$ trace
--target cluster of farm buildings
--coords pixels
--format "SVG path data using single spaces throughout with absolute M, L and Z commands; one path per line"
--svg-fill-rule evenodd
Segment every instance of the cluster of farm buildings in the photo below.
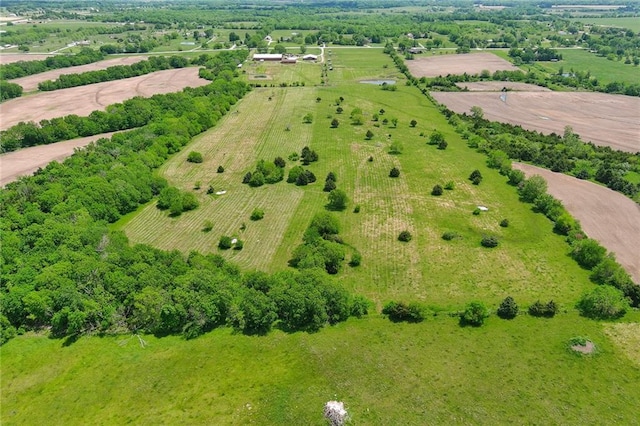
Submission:
M 301 57 L 296 55 L 286 54 L 279 54 L 274 53 L 270 54 L 254 54 L 252 58 L 255 61 L 268 61 L 286 63 L 291 63 L 295 64 L 299 59 L 306 61 L 316 61 L 318 57 L 317 55 L 308 54 Z

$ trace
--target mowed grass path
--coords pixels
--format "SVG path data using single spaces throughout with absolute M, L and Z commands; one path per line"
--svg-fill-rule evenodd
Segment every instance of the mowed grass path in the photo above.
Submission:
M 29 335 L 17 338 L 0 348 L 3 359 L 1 412 L 3 425 L 36 424 L 193 424 L 324 425 L 322 406 L 331 399 L 344 401 L 355 425 L 496 424 L 586 424 L 637 424 L 637 408 L 640 403 L 640 369 L 631 362 L 623 350 L 605 336 L 615 327 L 579 318 L 574 314 L 562 315 L 550 320 L 522 317 L 507 322 L 494 317 L 481 329 L 458 327 L 454 318 L 439 317 L 420 324 L 394 324 L 380 317 L 349 321 L 314 334 L 273 332 L 268 337 L 247 337 L 222 329 L 194 339 L 144 337 L 149 345 L 142 349 L 136 337 L 84 337 L 69 347 L 62 347 L 62 341 Z M 567 340 L 578 335 L 589 337 L 600 350 L 596 357 L 582 357 L 567 351 Z
M 217 244 L 222 235 L 237 237 L 246 242 L 243 251 L 228 251 L 223 254 L 244 268 L 268 269 L 272 262 L 272 257 L 280 242 L 304 193 L 301 189 L 283 182 L 258 188 L 252 188 L 241 183 L 246 172 L 254 170 L 256 162 L 260 159 L 271 161 L 278 156 L 285 158 L 292 152 L 298 152 L 311 142 L 311 126 L 302 123 L 302 116 L 313 109 L 316 98 L 314 88 L 273 89 L 257 89 L 250 93 L 212 130 L 198 137 L 186 148 L 163 166 L 159 172 L 173 185 L 187 191 L 195 191 L 201 204 L 199 208 L 174 219 L 158 209 L 153 202 L 125 224 L 124 229 L 132 242 L 149 244 L 166 249 L 178 249 L 186 252 L 197 250 L 206 253 L 218 251 Z M 198 164 L 186 162 L 190 151 L 197 151 L 203 153 L 204 163 Z M 261 208 L 266 212 L 263 220 L 254 222 L 249 219 L 254 208 Z M 223 195 L 206 195 L 209 184 L 217 191 L 228 191 Z M 213 230 L 209 232 L 202 231 L 205 221 L 213 222 Z M 201 189 L 196 191 L 193 185 L 201 181 Z M 218 166 L 224 166 L 224 173 L 217 173 Z M 247 226 L 244 232 L 240 229 L 243 223 Z

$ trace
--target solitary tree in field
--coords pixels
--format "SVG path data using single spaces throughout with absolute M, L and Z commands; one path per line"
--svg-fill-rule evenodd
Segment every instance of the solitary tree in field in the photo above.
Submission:
M 482 180 L 482 176 L 480 171 L 476 169 L 470 174 L 469 179 L 470 180 L 471 180 L 474 185 L 479 185 L 479 184 Z
M 311 113 L 307 113 L 303 118 L 303 122 L 307 124 L 308 124 L 312 123 L 313 119 L 313 115 Z
M 412 121 L 411 119 L 410 126 L 412 127 L 416 127 L 417 123 L 417 122 L 414 118 Z
M 328 203 L 327 207 L 331 210 L 344 210 L 346 207 L 348 199 L 346 193 L 342 190 L 338 189 L 334 189 L 329 193 L 328 198 Z
M 398 177 L 399 177 L 400 173 L 399 169 L 395 167 L 393 167 L 390 171 L 389 176 L 393 178 Z
M 333 128 L 337 128 L 339 126 L 339 122 L 335 117 L 331 122 L 331 127 Z
M 372 131 L 371 130 L 367 130 L 366 135 L 365 135 L 367 140 L 371 140 L 372 139 L 374 135 Z

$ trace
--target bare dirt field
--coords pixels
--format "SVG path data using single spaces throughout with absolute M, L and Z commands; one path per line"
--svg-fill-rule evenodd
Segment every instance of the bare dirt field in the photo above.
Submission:
M 46 54 L 34 54 L 14 53 L 16 54 L 10 53 L 2 53 L 0 56 L 0 64 L 5 64 L 17 62 L 22 61 L 29 61 L 42 60 L 54 55 Z
M 72 155 L 75 149 L 86 146 L 92 142 L 102 138 L 109 138 L 116 132 L 111 132 L 83 138 L 79 138 L 47 145 L 35 146 L 4 154 L 0 156 L 0 187 L 5 185 L 15 180 L 21 176 L 28 175 L 34 172 L 39 168 L 44 167 L 52 161 L 61 161 Z
M 72 88 L 40 93 L 8 101 L 0 104 L 0 130 L 6 129 L 22 121 L 26 122 L 30 121 L 39 122 L 44 119 L 49 119 L 73 114 L 84 116 L 95 110 L 103 110 L 109 105 L 120 102 L 137 96 L 148 97 L 152 95 L 179 91 L 186 87 L 196 87 L 208 84 L 210 82 L 198 77 L 198 68 L 185 68 L 160 71 L 142 76 Z
M 467 82 L 455 83 L 459 88 L 464 89 L 465 87 L 472 92 L 500 92 L 504 87 L 511 91 L 538 92 L 547 92 L 552 91 L 545 87 L 525 83 L 515 82 L 491 81 L 483 81 L 479 82 Z
M 483 92 L 431 92 L 432 96 L 439 102 L 458 113 L 469 113 L 472 106 L 478 106 L 483 109 L 485 118 L 490 120 L 519 125 L 528 130 L 534 130 L 549 134 L 553 132 L 561 135 L 568 124 L 585 141 L 590 141 L 598 145 L 607 146 L 620 150 L 634 153 L 640 151 L 640 98 L 620 95 L 580 92 L 508 92 L 506 102 L 501 101 L 499 93 Z
M 18 84 L 24 88 L 22 89 L 26 92 L 37 90 L 39 83 L 47 80 L 56 80 L 60 75 L 67 74 L 76 74 L 91 71 L 102 70 L 112 66 L 123 65 L 130 65 L 141 61 L 147 59 L 145 56 L 127 56 L 84 65 L 53 70 L 42 73 L 11 80 L 10 82 Z
M 487 70 L 492 73 L 496 71 L 503 70 L 514 71 L 519 69 L 509 62 L 491 53 L 475 53 L 471 54 L 456 54 L 425 57 L 418 57 L 413 60 L 405 62 L 413 76 L 417 78 L 423 77 L 430 77 L 445 76 L 448 74 L 480 74 L 483 70 Z
M 640 283 L 640 258 L 638 244 L 640 240 L 640 206 L 626 196 L 602 186 L 575 178 L 561 173 L 557 173 L 538 167 L 520 163 L 514 163 L 513 167 L 523 171 L 528 177 L 536 174 L 541 176 L 548 182 L 548 192 L 561 201 L 572 216 L 579 220 L 583 229 L 589 237 L 594 238 L 610 251 L 614 253 L 618 261 L 632 277 L 636 283 Z

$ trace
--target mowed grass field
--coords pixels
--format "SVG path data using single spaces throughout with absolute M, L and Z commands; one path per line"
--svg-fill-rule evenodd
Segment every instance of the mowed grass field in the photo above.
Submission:
M 569 73 L 573 71 L 590 72 L 592 77 L 596 77 L 601 85 L 605 85 L 611 82 L 623 82 L 629 84 L 637 84 L 640 73 L 640 68 L 636 67 L 631 64 L 624 64 L 624 61 L 612 61 L 596 54 L 592 53 L 585 49 L 563 49 L 559 51 L 563 57 L 562 61 L 556 62 L 536 62 L 532 68 L 537 68 L 552 73 L 557 73 L 561 67 L 564 73 Z M 520 68 L 527 69 L 527 64 Z
M 223 328 L 189 342 L 177 337 L 156 338 L 145 335 L 147 346 L 142 348 L 135 336 L 82 338 L 67 348 L 58 340 L 26 335 L 2 346 L 2 425 L 37 424 L 83 425 L 90 424 L 192 424 L 323 425 L 322 408 L 328 400 L 342 400 L 356 425 L 557 424 L 569 425 L 598 424 L 637 424 L 637 407 L 640 400 L 640 366 L 624 346 L 635 338 L 629 324 L 601 324 L 569 314 L 549 320 L 521 317 L 509 322 L 493 318 L 482 328 L 459 328 L 453 318 L 440 317 L 417 324 L 394 324 L 380 317 L 352 320 L 313 334 L 272 332 L 268 337 L 236 336 Z M 586 335 L 598 346 L 597 356 L 580 357 L 566 349 L 569 338 Z
M 220 253 L 244 267 L 273 271 L 284 269 L 314 213 L 324 210 L 328 195 L 322 191 L 324 178 L 331 170 L 338 176 L 337 186 L 346 191 L 351 201 L 345 212 L 336 213 L 343 227 L 343 239 L 364 255 L 361 268 L 346 268 L 338 277 L 347 287 L 374 300 L 379 305 L 391 299 L 417 300 L 440 307 L 459 307 L 475 297 L 496 304 L 509 294 L 531 303 L 539 298 L 572 304 L 589 284 L 588 275 L 566 257 L 568 249 L 562 237 L 550 233 L 551 223 L 520 202 L 514 188 L 505 185 L 505 178 L 485 166 L 485 158 L 469 149 L 430 102 L 414 89 L 399 82 L 398 91 L 383 91 L 379 86 L 358 83 L 359 79 L 394 76 L 388 57 L 376 50 L 333 49 L 336 81 L 327 87 L 262 88 L 253 91 L 213 130 L 195 139 L 185 150 L 170 160 L 159 172 L 173 184 L 190 191 L 200 181 L 199 199 L 202 207 L 174 219 L 151 204 L 122 227 L 131 240 L 164 248 Z M 258 159 L 269 161 L 300 151 L 306 145 L 319 152 L 320 161 L 309 166 L 319 181 L 304 188 L 282 182 L 257 188 L 240 184 L 245 173 L 253 170 Z M 242 251 L 219 251 L 216 246 L 222 234 L 239 238 L 246 243 Z M 435 129 L 442 131 L 450 144 L 445 151 L 425 143 Z M 495 235 L 502 241 L 498 250 L 488 250 L 479 245 L 483 235 Z M 452 180 L 457 188 L 438 197 L 429 194 L 435 184 L 443 185 Z M 361 108 L 366 123 L 351 126 L 349 115 L 354 108 Z M 185 160 L 192 149 L 204 154 L 204 164 L 193 164 Z M 486 177 L 480 186 L 472 185 L 467 178 L 477 168 Z M 248 220 L 254 207 L 265 209 L 265 219 L 255 222 Z M 399 232 L 409 230 L 415 238 L 407 245 L 396 240 Z M 389 155 L 390 144 L 397 140 L 403 147 L 402 155 Z M 440 238 L 445 231 L 456 231 L 462 238 L 447 242 Z M 206 195 L 208 186 L 228 192 L 219 196 Z M 399 179 L 387 177 L 393 166 L 402 170 Z M 479 204 L 490 209 L 477 217 L 471 214 Z M 343 97 L 343 114 L 336 114 L 336 99 Z M 397 127 L 382 124 L 383 118 L 398 119 Z M 214 223 L 212 232 L 201 231 L 207 219 Z M 302 118 L 311 111 L 314 124 L 304 124 Z M 502 229 L 498 223 L 506 217 L 512 226 Z M 336 130 L 329 125 L 334 116 L 341 122 Z M 371 118 L 382 109 L 386 110 L 376 123 Z M 367 129 L 375 134 L 371 140 L 364 139 Z M 362 208 L 359 214 L 351 212 L 357 204 Z M 419 122 L 415 128 L 409 125 L 411 119 Z M 291 66 L 279 65 L 287 73 Z M 215 172 L 221 164 L 226 172 Z M 358 62 L 369 65 L 358 69 Z M 287 170 L 295 165 L 289 161 Z
M 351 200 L 346 211 L 335 213 L 342 226 L 342 239 L 363 254 L 362 265 L 354 269 L 345 265 L 336 279 L 355 293 L 364 295 L 377 304 L 375 313 L 310 334 L 273 332 L 263 337 L 247 337 L 223 328 L 193 340 L 142 336 L 148 344 L 143 349 L 135 336 L 84 337 L 67 347 L 63 341 L 30 335 L 19 337 L 2 346 L 2 424 L 96 424 L 288 424 L 323 425 L 322 406 L 331 399 L 344 401 L 355 425 L 496 424 L 636 424 L 640 393 L 637 328 L 639 313 L 629 313 L 623 322 L 604 324 L 579 317 L 573 307 L 581 292 L 593 288 L 585 272 L 567 256 L 568 248 L 562 237 L 551 233 L 551 222 L 518 201 L 517 192 L 495 171 L 485 167 L 485 158 L 466 146 L 432 104 L 401 78 L 396 92 L 357 82 L 369 78 L 398 78 L 392 62 L 378 49 L 359 49 L 333 49 L 329 85 L 257 89 L 248 94 L 214 129 L 200 136 L 159 170 L 172 184 L 189 191 L 200 180 L 200 208 L 171 219 L 151 204 L 119 224 L 133 243 L 144 242 L 163 248 L 220 253 L 244 269 L 283 270 L 314 213 L 323 211 L 328 198 L 322 190 L 325 175 L 332 170 Z M 319 181 L 304 188 L 283 182 L 252 189 L 240 183 L 245 173 L 254 169 L 256 161 L 298 151 L 307 144 L 319 154 L 319 161 L 309 166 Z M 523 309 L 536 300 L 555 300 L 562 308 L 554 319 L 540 319 L 523 315 L 509 322 L 492 316 L 482 328 L 462 328 L 450 314 L 474 299 L 484 301 L 493 311 L 506 295 L 512 295 Z M 377 312 L 388 300 L 419 301 L 436 312 L 420 324 L 393 324 Z M 579 335 L 590 338 L 598 348 L 596 356 L 582 357 L 567 350 L 568 340 Z M 239 236 L 245 243 L 243 251 L 219 251 L 216 246 L 220 235 Z M 449 144 L 445 151 L 425 143 L 435 128 L 442 132 Z M 454 181 L 455 189 L 437 197 L 430 195 L 433 185 Z M 498 235 L 501 245 L 491 250 L 480 247 L 482 235 Z M 354 108 L 361 108 L 365 124 L 352 126 L 348 117 Z M 203 164 L 189 164 L 185 159 L 192 149 L 204 154 Z M 265 219 L 253 223 L 248 217 L 256 206 L 265 209 Z M 477 168 L 485 179 L 476 187 L 466 179 Z M 390 155 L 388 146 L 396 140 L 404 146 L 401 155 Z M 396 241 L 402 229 L 414 234 L 409 244 Z M 462 237 L 446 243 L 440 236 L 449 229 Z M 398 127 L 381 124 L 382 118 L 398 118 Z M 490 209 L 476 217 L 471 212 L 480 204 Z M 210 233 L 200 231 L 206 219 L 214 223 Z M 344 113 L 337 115 L 335 102 L 342 96 Z M 397 179 L 387 177 L 394 165 L 402 172 Z M 205 195 L 209 185 L 227 194 Z M 301 122 L 306 113 L 314 115 L 312 125 Z M 506 217 L 511 225 L 503 229 L 497 224 Z M 329 128 L 334 117 L 340 121 L 338 129 Z M 364 138 L 368 129 L 375 133 L 371 141 Z M 377 124 L 371 117 L 385 109 Z

